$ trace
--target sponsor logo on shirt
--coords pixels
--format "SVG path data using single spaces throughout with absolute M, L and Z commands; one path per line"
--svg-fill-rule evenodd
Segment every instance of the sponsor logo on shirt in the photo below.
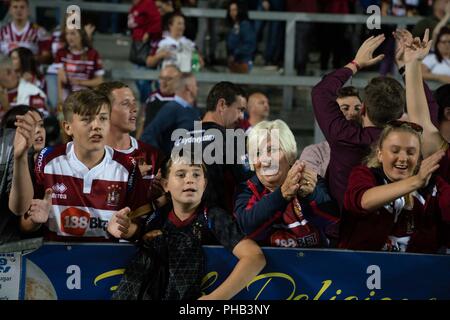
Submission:
M 63 232 L 75 236 L 84 236 L 88 229 L 102 229 L 105 231 L 107 226 L 108 220 L 103 220 L 97 217 L 91 217 L 89 213 L 80 209 L 71 207 L 65 210 L 61 214 L 61 228 Z
M 63 184 L 65 183 L 56 183 L 52 188 L 53 191 L 52 198 L 63 199 L 67 199 L 67 195 L 64 193 L 67 191 L 67 187 Z

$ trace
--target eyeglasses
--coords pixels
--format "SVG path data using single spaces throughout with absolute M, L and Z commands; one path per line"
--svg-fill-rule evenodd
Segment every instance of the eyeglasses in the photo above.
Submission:
M 408 127 L 415 131 L 419 133 L 423 133 L 423 127 L 415 123 L 406 121 L 396 120 L 392 120 L 387 123 L 388 125 L 396 128 L 404 126 Z

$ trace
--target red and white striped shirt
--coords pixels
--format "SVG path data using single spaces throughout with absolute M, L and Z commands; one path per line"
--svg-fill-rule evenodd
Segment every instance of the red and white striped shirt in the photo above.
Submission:
M 105 146 L 105 155 L 102 161 L 92 169 L 88 169 L 75 155 L 73 142 L 53 148 L 46 148 L 42 150 L 37 159 L 35 168 L 37 197 L 42 196 L 46 188 L 52 188 L 53 192 L 52 208 L 47 225 L 49 230 L 60 236 L 69 237 L 107 237 L 107 224 L 113 213 L 127 206 L 132 210 L 133 215 L 139 215 L 148 213 L 150 209 L 144 192 L 139 192 L 142 188 L 142 180 L 137 163 L 132 157 L 116 151 L 109 147 Z
M 9 22 L 0 29 L 0 50 L 3 55 L 7 55 L 14 49 L 18 47 L 24 47 L 29 49 L 36 55 L 41 53 L 44 51 L 50 51 L 51 45 L 51 38 L 44 28 L 41 27 L 36 24 L 28 22 L 27 23 L 23 30 L 19 31 L 13 22 Z

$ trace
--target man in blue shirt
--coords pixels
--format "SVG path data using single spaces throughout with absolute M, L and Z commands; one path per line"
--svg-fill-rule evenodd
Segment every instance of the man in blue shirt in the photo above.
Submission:
M 194 130 L 194 121 L 201 121 L 200 112 L 194 105 L 196 100 L 198 90 L 196 78 L 192 73 L 183 73 L 175 87 L 175 96 L 173 101 L 166 103 L 149 125 L 145 128 L 141 138 L 142 141 L 160 149 L 167 155 L 170 155 L 173 145 L 172 136 L 172 132 L 177 129 L 185 129 L 189 131 Z

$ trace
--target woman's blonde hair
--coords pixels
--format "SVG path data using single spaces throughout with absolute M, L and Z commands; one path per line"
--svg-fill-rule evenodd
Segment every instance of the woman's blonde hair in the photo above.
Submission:
M 280 149 L 284 154 L 290 166 L 294 163 L 297 157 L 297 146 L 294 135 L 286 123 L 281 120 L 276 120 L 272 121 L 263 121 L 257 124 L 250 132 L 248 138 L 247 145 L 249 152 L 250 169 L 254 170 L 254 166 L 260 145 L 261 142 L 270 138 L 278 139 L 278 144 Z
M 395 125 L 391 124 L 386 125 L 381 133 L 379 138 L 377 142 L 373 146 L 370 154 L 363 162 L 370 168 L 378 168 L 382 166 L 378 159 L 378 151 L 382 149 L 383 143 L 389 135 L 393 132 L 404 132 L 412 134 L 418 138 L 420 147 L 419 152 L 420 156 L 418 165 L 414 172 L 416 172 L 419 167 L 422 151 L 422 136 L 421 132 L 416 128 L 420 126 L 407 122 L 394 121 Z

